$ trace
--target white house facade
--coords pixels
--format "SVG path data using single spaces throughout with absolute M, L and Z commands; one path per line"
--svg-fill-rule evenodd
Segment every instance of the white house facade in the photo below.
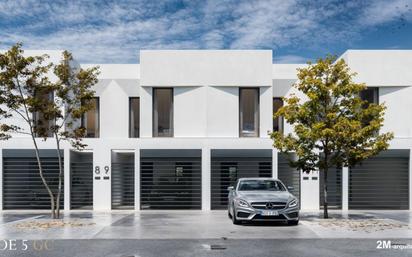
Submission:
M 140 64 L 100 64 L 99 82 L 96 86 L 95 109 L 87 113 L 81 123 L 87 129 L 86 150 L 79 152 L 64 143 L 64 196 L 61 200 L 65 210 L 95 210 L 100 211 L 120 209 L 144 210 L 163 209 L 189 209 L 210 210 L 227 208 L 227 187 L 242 177 L 267 177 L 280 178 L 287 186 L 293 186 L 293 193 L 299 198 L 302 211 L 321 209 L 320 189 L 322 182 L 319 172 L 304 174 L 289 167 L 287 157 L 274 149 L 268 133 L 274 130 L 291 131 L 291 127 L 281 119 L 273 120 L 273 111 L 283 104 L 281 98 L 294 92 L 292 85 L 297 80 L 296 69 L 306 64 L 273 64 L 272 50 L 145 50 L 140 52 Z M 358 209 L 412 209 L 412 173 L 411 169 L 412 129 L 412 50 L 349 50 L 341 56 L 358 75 L 356 80 L 367 83 L 368 89 L 362 95 L 366 100 L 386 103 L 385 123 L 382 132 L 393 131 L 395 136 L 390 145 L 390 149 L 352 169 L 346 167 L 332 170 L 329 176 L 329 203 L 332 208 L 345 210 Z M 9 140 L 0 142 L 0 210 L 18 210 L 49 209 L 49 203 L 36 169 L 31 138 L 17 133 Z M 57 160 L 54 141 L 38 138 L 45 169 L 52 184 L 57 182 Z M 61 51 L 40 51 L 50 55 L 53 62 L 59 61 Z M 29 55 L 38 55 L 39 51 L 25 51 Z M 88 64 L 81 67 L 96 66 Z

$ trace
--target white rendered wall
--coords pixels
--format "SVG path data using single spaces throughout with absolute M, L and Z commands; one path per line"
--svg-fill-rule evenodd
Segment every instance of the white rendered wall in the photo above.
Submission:
M 382 128 L 382 132 L 393 132 L 396 138 L 412 138 L 412 115 L 409 114 L 412 109 L 412 87 L 379 87 L 379 103 L 385 103 L 387 108 L 385 112 L 384 121 L 384 127 Z
M 204 85 L 217 86 L 267 86 L 271 85 L 272 75 L 272 50 L 142 50 L 140 53 L 141 86 L 164 86 L 168 87 L 183 86 L 200 86 Z
M 346 61 L 353 72 L 357 72 L 358 74 L 355 79 L 356 82 L 365 83 L 370 86 L 386 86 L 390 87 L 397 86 L 412 86 L 412 74 L 411 70 L 412 64 L 412 50 L 347 50 L 341 57 Z
M 105 89 L 101 92 L 100 99 L 100 138 L 115 137 L 115 138 L 122 137 L 128 137 L 129 129 L 129 97 L 126 92 L 122 89 L 116 81 L 112 80 Z
M 235 87 L 207 87 L 207 97 L 208 101 L 207 108 L 207 137 L 239 137 L 239 89 Z
M 207 134 L 207 126 L 206 122 L 207 118 L 207 87 L 178 87 L 174 89 L 174 137 L 205 137 Z

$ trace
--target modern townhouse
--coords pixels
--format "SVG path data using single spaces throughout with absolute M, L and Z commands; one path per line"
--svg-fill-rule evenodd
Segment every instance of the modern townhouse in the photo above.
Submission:
M 64 165 L 64 195 L 62 202 L 65 210 L 102 210 L 125 209 L 139 210 L 158 209 L 195 209 L 208 210 L 227 208 L 227 187 L 240 177 L 274 177 L 293 187 L 293 192 L 300 200 L 302 210 L 321 209 L 320 187 L 322 183 L 319 172 L 304 174 L 288 166 L 288 158 L 273 148 L 268 133 L 274 130 L 290 132 L 292 128 L 281 119 L 273 119 L 273 113 L 283 104 L 282 97 L 294 92 L 292 86 L 296 79 L 296 69 L 306 64 L 274 64 L 271 50 L 149 50 L 140 52 L 140 64 L 102 64 L 94 102 L 95 108 L 84 116 L 81 123 L 87 129 L 86 150 L 79 152 L 74 150 L 67 144 L 63 145 Z M 361 97 L 372 102 L 385 102 L 387 106 L 383 131 L 393 131 L 395 135 L 388 150 L 354 168 L 337 168 L 329 174 L 329 202 L 333 209 L 412 209 L 411 147 L 412 141 L 412 50 L 349 50 L 341 56 L 358 75 L 356 79 L 369 85 Z M 0 210 L 48 209 L 49 202 L 37 171 L 31 138 L 16 133 L 10 140 L 0 142 Z M 57 158 L 53 140 L 39 140 L 43 163 L 52 185 L 57 183 Z M 61 51 L 26 51 L 27 55 L 50 54 L 52 62 L 58 62 Z

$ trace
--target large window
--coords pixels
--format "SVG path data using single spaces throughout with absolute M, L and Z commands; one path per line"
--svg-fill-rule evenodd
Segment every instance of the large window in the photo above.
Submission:
M 153 91 L 153 137 L 173 137 L 173 89 L 169 88 L 154 88 Z
M 240 130 L 239 132 L 241 137 L 259 137 L 259 88 L 240 88 L 239 93 L 239 97 L 240 101 L 239 111 Z
M 41 112 L 34 112 L 33 115 L 33 123 L 35 135 L 37 137 L 52 137 L 53 135 L 51 129 L 54 125 L 55 124 L 53 119 L 46 118 L 46 116 Z M 35 97 L 39 100 L 45 105 L 49 104 L 50 102 L 54 101 L 54 94 L 52 93 L 41 93 L 37 94 L 36 92 Z
M 132 138 L 138 138 L 139 136 L 140 124 L 139 119 L 140 121 L 140 99 L 137 97 L 130 97 L 129 100 L 129 137 Z
M 274 98 L 273 99 L 273 131 L 276 131 L 283 132 L 283 116 L 277 117 L 274 116 L 279 109 L 280 108 L 283 106 L 283 102 L 282 98 L 276 97 Z
M 99 136 L 99 99 L 100 98 L 96 97 L 90 100 L 90 105 L 91 103 L 92 107 L 89 111 L 84 114 L 81 120 L 81 126 L 86 129 L 86 135 L 84 136 L 91 138 L 98 138 Z

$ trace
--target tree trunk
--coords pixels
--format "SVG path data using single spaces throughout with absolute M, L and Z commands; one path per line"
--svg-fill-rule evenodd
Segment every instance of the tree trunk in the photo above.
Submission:
M 54 196 L 43 174 L 42 164 L 41 163 L 38 146 L 34 136 L 32 133 L 32 138 L 35 148 L 35 152 L 39 170 L 39 173 L 42 181 L 50 197 L 51 207 L 51 215 L 53 219 L 56 217 L 55 207 L 55 203 Z
M 62 186 L 63 173 L 62 160 L 60 149 L 60 141 L 59 141 L 57 133 L 55 133 L 56 144 L 57 146 L 57 151 L 59 167 L 59 173 L 58 186 L 58 190 L 56 200 L 56 218 L 60 218 L 60 201 Z
M 327 165 L 324 169 L 323 190 L 324 197 L 323 201 L 324 217 L 326 220 L 328 217 L 328 208 L 327 191 L 327 177 L 328 169 Z

